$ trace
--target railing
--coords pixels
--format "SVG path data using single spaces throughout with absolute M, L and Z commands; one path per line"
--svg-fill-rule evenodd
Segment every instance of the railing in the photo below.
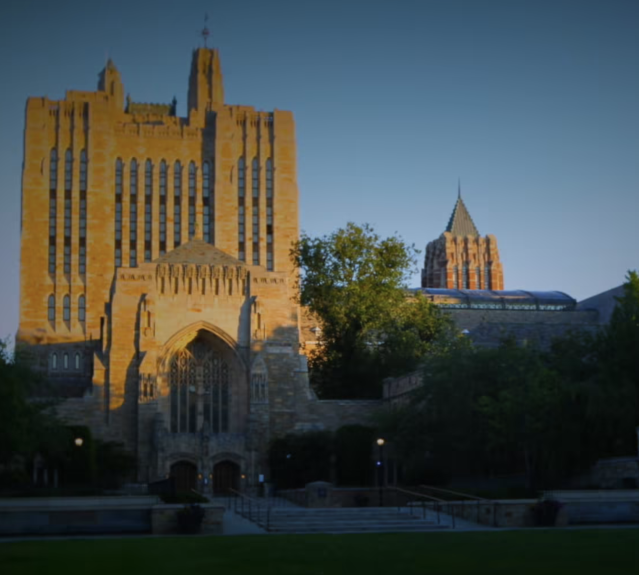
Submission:
M 271 506 L 267 500 L 251 497 L 233 489 L 228 489 L 229 496 L 227 500 L 227 509 L 233 508 L 235 513 L 239 514 L 245 518 L 268 531 L 270 530 L 270 524 Z
M 387 493 L 386 500 L 392 502 L 392 506 L 396 506 L 400 512 L 402 507 L 407 507 L 411 515 L 420 510 L 424 520 L 429 518 L 429 513 L 433 516 L 438 525 L 442 523 L 442 514 L 447 514 L 451 519 L 451 527 L 456 528 L 456 518 L 455 507 L 445 500 L 425 494 L 396 487 L 387 487 L 383 489 Z
M 291 501 L 281 496 L 259 497 L 252 497 L 233 489 L 229 489 L 227 499 L 227 509 L 232 509 L 243 517 L 268 531 L 270 530 L 271 517 L 272 509 L 284 507 L 290 505 Z
M 427 491 L 433 491 L 439 494 L 447 503 L 448 507 L 453 506 L 453 511 L 456 512 L 457 516 L 468 520 L 473 520 L 473 515 L 476 523 L 481 524 L 487 524 L 482 520 L 481 513 L 482 508 L 488 512 L 488 516 L 492 515 L 492 525 L 497 527 L 497 511 L 499 502 L 469 494 L 444 488 L 427 485 L 419 485 L 418 488 Z

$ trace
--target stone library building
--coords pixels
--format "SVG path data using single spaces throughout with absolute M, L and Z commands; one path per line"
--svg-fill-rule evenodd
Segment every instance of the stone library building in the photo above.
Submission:
M 16 344 L 29 351 L 61 401 L 57 413 L 69 423 L 87 425 L 96 437 L 121 443 L 138 458 L 137 481 L 146 482 L 175 477 L 179 487 L 209 493 L 254 486 L 268 474 L 268 448 L 272 439 L 290 432 L 337 428 L 350 423 L 370 423 L 372 413 L 383 405 L 383 400 L 318 400 L 309 386 L 306 357 L 299 350 L 317 345 L 317 331 L 295 303 L 296 273 L 288 253 L 299 235 L 295 126 L 291 111 L 261 112 L 251 107 L 225 104 L 220 57 L 216 49 L 200 48 L 192 53 L 186 117 L 177 116 L 175 103 L 141 103 L 126 97 L 121 75 L 111 60 L 100 73 L 96 91 L 68 91 L 63 101 L 34 96 L 27 101 L 22 193 L 20 320 Z M 598 325 L 599 312 L 580 308 L 572 298 L 559 292 L 504 291 L 502 267 L 494 235 L 480 236 L 460 194 L 445 232 L 427 245 L 420 291 L 437 305 L 448 309 L 461 331 L 491 346 L 510 328 L 522 341 L 540 332 L 545 340 L 572 327 Z M 406 388 L 401 379 L 387 386 L 386 402 Z
M 176 104 L 139 103 L 128 97 L 116 66 L 110 60 L 100 74 L 96 91 L 68 91 L 63 101 L 34 97 L 27 101 L 22 200 L 20 324 L 16 342 L 30 351 L 58 394 L 65 398 L 57 410 L 69 422 L 88 425 L 97 437 L 121 442 L 137 456 L 139 482 L 175 476 L 183 486 L 222 491 L 231 486 L 252 485 L 266 472 L 269 440 L 288 431 L 333 427 L 360 420 L 375 402 L 318 402 L 309 387 L 305 356 L 299 354 L 300 314 L 294 298 L 295 274 L 288 253 L 299 232 L 295 129 L 291 111 L 260 112 L 249 106 L 226 105 L 218 50 L 203 48 L 193 51 L 188 90 L 188 117 L 176 116 Z

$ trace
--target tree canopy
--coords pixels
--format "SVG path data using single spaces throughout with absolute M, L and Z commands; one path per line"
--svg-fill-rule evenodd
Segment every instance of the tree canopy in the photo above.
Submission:
M 439 476 L 526 473 L 529 488 L 556 486 L 602 457 L 628 455 L 636 453 L 636 428 L 639 422 L 639 278 L 635 272 L 630 272 L 609 324 L 596 333 L 573 332 L 555 340 L 550 349 L 543 350 L 533 346 L 519 346 L 511 339 L 506 339 L 496 349 L 474 347 L 469 341 L 458 340 L 443 354 L 427 356 L 423 368 L 423 385 L 414 395 L 410 403 L 387 416 L 382 423 L 387 434 L 395 444 L 406 469 L 417 479 L 436 470 Z
M 439 310 L 419 294 L 408 298 L 406 284 L 416 264 L 417 250 L 398 237 L 380 238 L 369 225 L 347 223 L 346 227 L 326 236 L 315 238 L 303 235 L 291 251 L 292 258 L 300 270 L 299 297 L 301 305 L 306 306 L 318 321 L 321 332 L 318 348 L 309 358 L 311 382 L 322 398 L 355 398 L 380 397 L 382 380 L 388 376 L 414 369 L 431 344 L 449 329 L 450 322 Z

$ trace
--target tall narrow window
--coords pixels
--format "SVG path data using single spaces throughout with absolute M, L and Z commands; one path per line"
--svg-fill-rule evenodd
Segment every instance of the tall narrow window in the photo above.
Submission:
M 469 267 L 467 263 L 464 263 L 462 267 L 462 289 L 469 289 Z
M 203 179 L 202 190 L 203 212 L 203 240 L 209 243 L 213 243 L 211 208 L 212 203 L 211 199 L 211 165 L 208 161 L 203 164 Z
M 476 268 L 476 289 L 480 290 L 481 288 L 481 277 L 480 268 L 478 265 Z
M 189 227 L 189 240 L 195 236 L 196 214 L 195 206 L 196 188 L 196 168 L 195 163 L 191 161 L 189 165 L 189 177 L 188 184 L 189 188 L 188 209 L 189 211 L 188 215 Z
M 254 158 L 252 164 L 252 261 L 253 265 L 260 265 L 259 248 L 259 163 L 257 158 Z
M 241 261 L 245 261 L 246 257 L 245 250 L 245 193 L 246 189 L 245 176 L 245 162 L 242 156 L 238 161 L 238 259 Z
M 121 267 L 122 263 L 122 194 L 123 172 L 123 163 L 119 157 L 116 162 L 115 179 L 115 267 Z
M 56 322 L 55 321 L 56 310 L 55 309 L 55 297 L 52 293 L 48 298 L 48 320 L 52 323 Z
M 147 158 L 145 169 L 145 218 L 144 241 L 144 261 L 148 262 L 151 261 L 152 224 L 152 206 L 153 184 L 153 166 L 151 160 Z
M 454 266 L 453 269 L 453 288 L 456 289 L 459 287 L 458 280 L 458 266 Z
M 268 158 L 266 162 L 266 208 L 267 212 L 266 231 L 266 239 L 267 243 L 266 247 L 267 265 L 267 270 L 271 271 L 274 269 L 273 252 L 274 241 L 273 210 L 273 167 L 271 158 Z
M 71 191 L 72 187 L 72 182 L 73 160 L 72 153 L 71 149 L 67 149 L 65 156 L 65 191 Z
M 485 285 L 485 289 L 490 290 L 492 289 L 492 285 L 490 271 L 490 264 L 485 265 L 485 273 L 484 271 L 485 276 L 484 285 Z
M 80 368 L 80 354 L 76 352 L 75 354 L 75 358 L 74 365 L 75 370 L 79 370 Z
M 57 354 L 53 352 L 51 360 L 51 366 L 53 370 L 57 369 L 58 365 L 57 358 Z
M 136 159 L 132 159 L 130 166 L 130 200 L 129 223 L 129 267 L 137 267 L 137 203 L 138 181 L 138 165 Z
M 65 157 L 65 180 L 64 203 L 64 246 L 63 270 L 65 275 L 70 275 L 71 271 L 71 248 L 72 218 L 72 174 L 73 162 L 71 149 L 67 149 Z
M 182 171 L 180 162 L 176 161 L 174 167 L 174 247 L 177 248 L 181 243 L 181 197 Z
M 80 157 L 80 189 L 79 224 L 79 235 L 78 246 L 79 250 L 78 269 L 79 273 L 84 276 L 86 273 L 86 243 L 87 221 L 87 157 L 86 150 L 82 149 Z
M 79 322 L 84 324 L 86 319 L 86 300 L 84 295 L 80 295 L 78 301 L 78 320 Z
M 160 192 L 159 219 L 160 217 L 159 226 L 159 252 L 161 256 L 166 253 L 166 222 L 167 218 L 166 209 L 167 185 L 167 167 L 166 163 L 163 159 L 160 164 Z
M 56 270 L 56 229 L 57 207 L 57 166 L 58 164 L 57 151 L 53 148 L 50 153 L 50 182 L 49 205 L 49 244 L 48 265 L 49 273 L 54 277 Z
M 63 356 L 63 369 L 68 369 L 69 367 L 69 358 L 68 353 L 64 353 Z
M 64 296 L 63 301 L 63 319 L 66 323 L 70 322 L 71 317 L 70 304 L 70 297 L 68 294 Z
M 72 209 L 72 205 L 71 190 L 65 190 L 64 211 L 64 273 L 68 276 L 71 272 L 71 253 Z

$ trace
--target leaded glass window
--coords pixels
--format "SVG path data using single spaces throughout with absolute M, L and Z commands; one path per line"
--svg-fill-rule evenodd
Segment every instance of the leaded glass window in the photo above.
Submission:
M 245 161 L 243 157 L 240 157 L 238 161 L 238 259 L 241 261 L 245 261 L 246 257 L 245 248 L 245 194 L 246 190 L 245 173 Z
M 182 175 L 181 163 L 177 160 L 174 165 L 174 247 L 177 248 L 181 243 L 181 197 Z
M 189 212 L 188 211 L 189 231 L 189 239 L 193 239 L 195 235 L 196 215 L 195 207 L 196 185 L 196 177 L 197 173 L 195 164 L 192 160 L 189 165 L 189 178 L 188 182 L 189 190 L 188 206 Z
M 230 387 L 230 373 L 229 366 L 223 355 L 202 338 L 196 338 L 183 349 L 175 353 L 170 362 L 169 376 L 170 380 L 170 428 L 173 433 L 194 433 L 201 430 L 212 433 L 224 433 L 229 431 Z
M 116 161 L 115 172 L 115 254 L 115 266 L 119 268 L 122 264 L 122 201 L 123 169 L 123 162 L 119 157 Z
M 273 255 L 274 236 L 273 215 L 273 198 L 274 194 L 273 189 L 273 166 L 271 158 L 268 158 L 266 162 L 266 208 L 267 212 L 266 217 L 266 240 L 267 270 L 272 271 L 274 268 Z
M 132 159 L 130 167 L 130 180 L 129 233 L 129 267 L 137 267 L 137 203 L 138 181 L 138 165 L 136 159 Z
M 259 265 L 260 261 L 259 250 L 259 163 L 257 158 L 254 158 L 252 164 L 252 261 L 253 265 Z

